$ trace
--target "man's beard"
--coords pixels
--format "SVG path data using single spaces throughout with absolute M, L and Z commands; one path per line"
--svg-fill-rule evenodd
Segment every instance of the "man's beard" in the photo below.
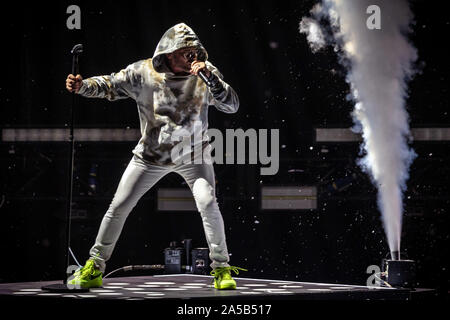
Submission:
M 186 66 L 182 68 L 180 68 L 180 70 L 175 74 L 180 75 L 188 75 L 192 74 L 190 72 L 191 69 L 190 66 Z

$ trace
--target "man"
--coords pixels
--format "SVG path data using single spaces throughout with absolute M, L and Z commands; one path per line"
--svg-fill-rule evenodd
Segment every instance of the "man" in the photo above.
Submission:
M 111 101 L 131 97 L 137 102 L 142 137 L 133 151 L 133 156 L 122 177 L 113 199 L 102 221 L 94 244 L 90 251 L 90 257 L 84 267 L 74 273 L 73 278 L 68 283 L 86 288 L 101 286 L 107 260 L 110 258 L 127 217 L 138 201 L 157 181 L 170 172 L 176 172 L 184 178 L 192 191 L 198 210 L 201 215 L 207 242 L 209 246 L 212 272 L 215 277 L 214 286 L 218 289 L 236 289 L 236 283 L 231 276 L 231 271 L 238 273 L 239 268 L 230 266 L 225 236 L 223 220 L 215 196 L 215 182 L 213 165 L 206 161 L 198 161 L 198 156 L 190 163 L 184 158 L 173 159 L 173 149 L 180 142 L 178 136 L 187 132 L 194 134 L 194 123 L 201 123 L 202 133 L 206 132 L 208 125 L 208 106 L 212 105 L 224 113 L 235 113 L 239 106 L 239 99 L 234 90 L 226 83 L 218 70 L 207 60 L 208 54 L 193 30 L 184 23 L 180 23 L 167 30 L 157 45 L 153 58 L 139 61 L 116 73 L 106 76 L 97 76 L 83 80 L 81 75 L 68 75 L 66 82 L 67 90 L 86 97 L 105 98 Z M 202 149 L 202 157 L 210 155 L 211 148 L 207 135 L 203 134 L 203 140 L 192 147 Z M 210 82 L 210 87 L 198 76 L 201 70 Z M 193 159 L 197 152 L 188 155 Z

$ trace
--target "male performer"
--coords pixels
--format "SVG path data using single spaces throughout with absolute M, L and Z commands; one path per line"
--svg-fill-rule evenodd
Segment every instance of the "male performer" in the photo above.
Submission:
M 105 98 L 111 101 L 131 97 L 137 102 L 142 137 L 133 151 L 133 156 L 124 172 L 109 208 L 103 218 L 94 244 L 90 251 L 90 256 L 84 267 L 75 272 L 72 279 L 67 283 L 85 288 L 101 286 L 106 261 L 110 258 L 127 217 L 138 201 L 157 181 L 170 172 L 176 172 L 184 178 L 192 191 L 197 208 L 201 215 L 207 242 L 209 246 L 212 272 L 215 289 L 236 289 L 236 283 L 231 276 L 231 271 L 246 270 L 228 265 L 229 260 L 223 222 L 215 194 L 215 175 L 212 163 L 198 158 L 198 154 L 207 158 L 211 150 L 206 132 L 208 125 L 208 107 L 212 105 L 222 112 L 235 113 L 239 106 L 238 96 L 230 86 L 222 80 L 223 76 L 208 60 L 207 52 L 192 29 L 184 23 L 180 23 L 167 30 L 159 42 L 152 58 L 135 62 L 119 72 L 104 76 L 96 76 L 83 80 L 81 75 L 69 75 L 66 80 L 66 90 L 86 97 Z M 174 160 L 174 148 L 181 140 L 180 135 L 194 134 L 194 123 L 201 123 L 202 139 L 193 148 L 201 149 L 200 153 L 192 151 L 188 156 L 193 160 L 189 163 L 184 154 Z M 209 87 L 198 75 L 201 71 L 209 80 Z

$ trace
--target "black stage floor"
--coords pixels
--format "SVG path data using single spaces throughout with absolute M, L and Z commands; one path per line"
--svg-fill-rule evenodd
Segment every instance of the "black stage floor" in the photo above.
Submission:
M 121 277 L 104 279 L 102 288 L 93 288 L 87 293 L 55 293 L 42 290 L 42 286 L 62 282 L 57 281 L 10 283 L 0 284 L 0 298 L 25 297 L 37 297 L 73 299 L 92 300 L 172 300 L 176 299 L 191 300 L 241 300 L 245 299 L 260 300 L 368 300 L 410 300 L 413 292 L 418 292 L 405 289 L 380 287 L 371 287 L 355 285 L 333 284 L 274 280 L 243 278 L 235 278 L 237 285 L 237 290 L 215 290 L 212 284 L 213 278 L 209 276 L 180 274 L 176 275 L 164 275 L 129 277 Z

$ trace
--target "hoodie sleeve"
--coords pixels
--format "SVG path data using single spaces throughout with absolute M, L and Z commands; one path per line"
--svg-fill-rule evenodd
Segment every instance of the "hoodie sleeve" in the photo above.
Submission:
M 130 97 L 136 99 L 141 83 L 141 77 L 138 71 L 139 62 L 130 65 L 118 72 L 107 75 L 91 77 L 83 80 L 78 94 L 79 94 L 85 97 L 94 98 L 105 98 L 111 101 Z
M 234 113 L 238 111 L 239 105 L 239 100 L 238 96 L 232 87 L 223 80 L 223 76 L 218 69 L 211 64 L 207 62 L 207 66 L 211 73 L 210 79 L 213 84 L 209 89 L 209 104 L 214 106 L 220 111 L 227 113 Z

